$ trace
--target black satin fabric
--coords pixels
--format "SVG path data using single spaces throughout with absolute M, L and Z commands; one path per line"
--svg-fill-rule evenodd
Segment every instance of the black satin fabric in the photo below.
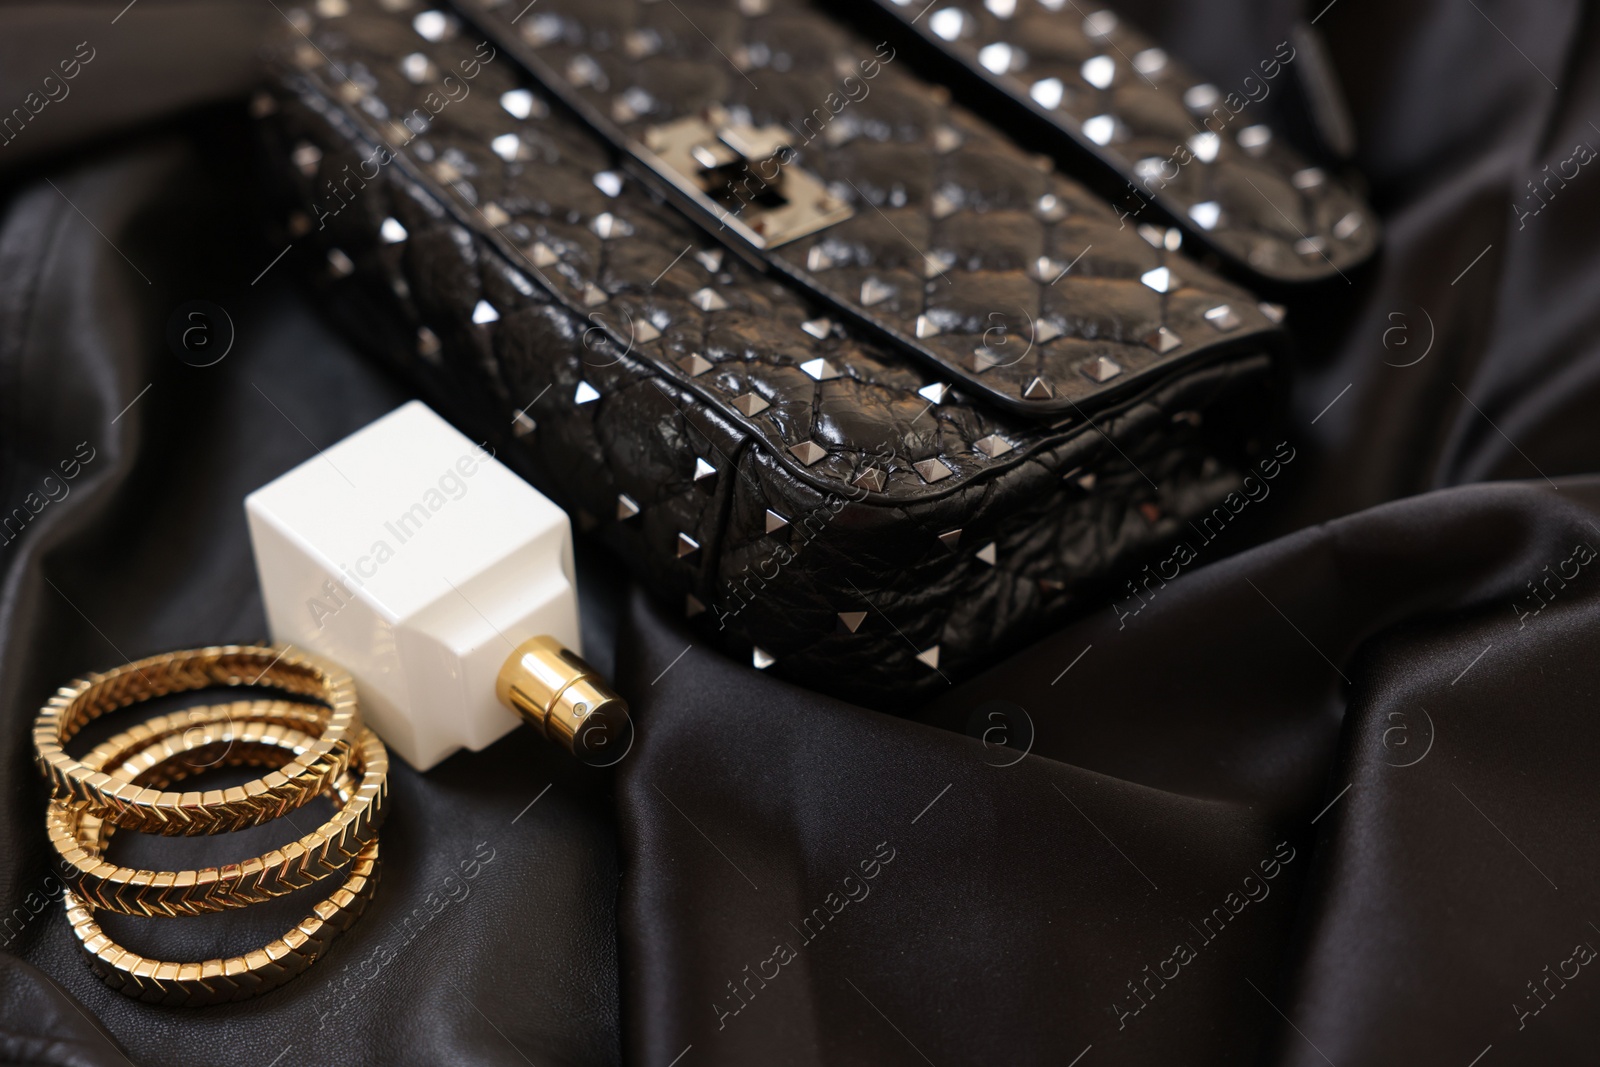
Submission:
M 1145 2 L 1127 8 L 1221 85 L 1271 51 L 1295 16 L 1320 16 L 1361 137 L 1356 162 L 1389 229 L 1382 259 L 1346 283 L 1288 298 L 1298 339 L 1294 417 L 1271 488 L 1183 566 L 1127 574 L 1127 593 L 902 720 L 825 699 L 710 652 L 675 616 L 622 584 L 612 561 L 579 540 L 587 652 L 634 704 L 638 741 L 615 772 L 576 767 L 523 732 L 422 774 L 395 769 L 380 889 L 366 917 L 306 975 L 255 1002 L 200 1010 L 150 1008 L 105 989 L 82 964 L 55 899 L 27 725 L 53 687 L 84 671 L 166 648 L 258 637 L 265 630 L 243 521 L 242 496 L 410 395 L 324 326 L 295 279 L 316 264 L 263 241 L 242 104 L 251 36 L 210 31 L 213 6 L 141 2 L 47 9 L 108 59 L 141 50 L 160 76 L 99 85 L 122 110 L 114 130 L 59 105 L 53 150 L 0 160 L 7 188 L 0 251 L 0 506 L 16 507 L 84 443 L 95 458 L 0 551 L 0 1059 L 47 1064 L 998 1064 L 1533 1064 L 1590 1062 L 1600 1030 L 1600 851 L 1596 850 L 1600 600 L 1600 345 L 1599 169 L 1562 163 L 1600 140 L 1594 15 L 1578 3 L 1319 3 Z M 113 926 L 132 946 L 175 956 L 242 951 L 286 929 L 309 901 L 221 916 Z M 193 298 L 226 307 L 238 339 L 215 367 L 185 366 L 163 338 L 172 311 Z M 241 844 L 189 839 L 128 852 L 162 862 L 239 852 Z M 33 53 L 0 69 L 0 92 L 26 93 Z M 0 9 L 0 40 L 46 8 Z M 182 62 L 208 38 L 230 61 Z

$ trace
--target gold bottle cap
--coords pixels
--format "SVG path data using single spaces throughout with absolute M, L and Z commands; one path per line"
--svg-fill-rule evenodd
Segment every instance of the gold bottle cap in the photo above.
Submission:
M 496 698 L 517 712 L 546 738 L 557 742 L 586 763 L 605 767 L 619 760 L 631 742 L 631 723 L 626 702 L 611 690 L 601 675 L 572 651 L 551 637 L 540 635 L 519 645 L 501 668 L 496 682 Z

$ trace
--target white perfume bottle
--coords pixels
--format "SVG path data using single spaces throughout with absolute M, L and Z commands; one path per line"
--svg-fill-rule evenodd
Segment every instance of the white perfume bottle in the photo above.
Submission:
M 566 513 L 420 402 L 413 400 L 249 495 L 244 504 L 272 637 L 325 656 L 354 675 L 365 721 L 413 767 L 424 771 L 460 748 L 482 749 L 525 720 L 587 761 L 604 765 L 630 740 L 626 706 L 581 659 L 570 525 Z

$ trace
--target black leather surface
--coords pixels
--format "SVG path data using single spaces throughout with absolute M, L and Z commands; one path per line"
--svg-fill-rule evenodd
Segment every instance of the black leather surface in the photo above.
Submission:
M 1380 240 L 1375 217 L 1336 173 L 1315 165 L 1261 115 L 1261 105 L 1296 78 L 1284 75 L 1302 58 L 1290 32 L 1221 85 L 1206 82 L 1111 7 L 1060 2 L 951 0 L 928 6 L 908 0 L 875 0 L 876 6 L 996 92 L 990 102 L 995 111 L 1034 116 L 1078 145 L 1092 174 L 1095 162 L 1108 173 L 1098 184 L 1108 188 L 1121 216 L 1145 223 L 1170 219 L 1201 247 L 1260 284 L 1304 283 L 1341 277 L 1371 255 Z M 1299 71 L 1317 59 L 1307 55 Z
M 407 395 L 322 325 L 290 278 L 320 263 L 299 245 L 251 285 L 283 247 L 256 240 L 242 102 L 221 140 L 186 122 L 171 149 L 138 130 L 140 152 L 96 143 L 40 172 L 9 171 L 0 258 L 0 479 L 9 509 L 85 439 L 97 457 L 0 552 L 0 940 L 0 1060 L 33 1064 L 714 1064 L 1211 1063 L 1541 1065 L 1592 1059 L 1600 994 L 1574 947 L 1591 941 L 1600 871 L 1590 840 L 1600 805 L 1593 778 L 1596 602 L 1592 565 L 1533 593 L 1600 524 L 1595 247 L 1600 191 L 1586 167 L 1541 206 L 1527 198 L 1526 178 L 1571 157 L 1600 106 L 1596 27 L 1577 3 L 1483 9 L 1517 46 L 1468 4 L 1419 9 L 1343 0 L 1324 18 L 1353 102 L 1389 243 L 1368 288 L 1296 307 L 1295 459 L 1221 539 L 1120 627 L 1110 603 L 906 720 L 831 701 L 722 657 L 643 601 L 603 595 L 622 568 L 580 538 L 589 650 L 638 708 L 639 743 L 608 790 L 519 735 L 420 777 L 397 771 L 384 880 L 373 910 L 316 970 L 255 1004 L 182 1014 L 130 1003 L 98 985 L 74 956 L 60 912 L 28 894 L 47 892 L 40 784 L 28 759 L 25 725 L 57 683 L 128 655 L 261 633 L 240 497 Z M 1214 79 L 1255 60 L 1257 24 L 1222 1 L 1139 7 L 1170 47 L 1203 40 Z M 195 297 L 224 304 L 239 327 L 239 347 L 209 371 L 178 363 L 161 335 L 173 307 Z M 499 850 L 472 890 L 406 941 L 404 921 L 485 838 Z M 981 743 L 995 699 L 1025 708 L 1038 736 L 1028 758 Z M 1210 940 L 1190 931 L 1278 853 L 1295 857 Z M 722 1030 L 716 1007 L 787 938 L 799 952 Z M 1135 1016 L 1128 984 L 1162 969 L 1180 938 L 1200 950 Z M 247 942 L 253 929 L 147 930 L 151 947 Z M 870 885 L 802 946 L 791 925 L 859 885 Z M 896 852 L 870 882 L 844 883 L 883 843 Z M 385 948 L 397 955 L 367 981 L 339 984 Z M 169 77 L 184 78 L 181 38 L 169 41 Z M 96 27 L 116 16 L 111 4 L 85 9 Z
M 525 122 L 507 112 L 501 96 L 526 84 L 516 65 L 449 14 L 358 0 L 334 18 L 308 19 L 284 41 L 287 93 L 262 103 L 278 136 L 269 153 L 299 184 L 296 218 L 328 253 L 331 303 L 352 333 L 421 379 L 425 395 L 496 439 L 529 479 L 586 520 L 672 605 L 700 615 L 721 646 L 786 676 L 877 707 L 906 707 L 1100 595 L 1112 570 L 1159 545 L 1237 488 L 1278 415 L 1269 362 L 1282 340 L 1253 299 L 1165 247 L 1155 248 L 1082 188 L 1047 172 L 976 119 L 936 102 L 936 89 L 887 64 L 851 121 L 898 129 L 805 157 L 837 182 L 901 189 L 900 207 L 859 204 L 855 218 L 777 252 L 803 265 L 818 247 L 839 247 L 846 262 L 815 272 L 815 290 L 843 299 L 871 278 L 905 296 L 861 310 L 891 325 L 962 306 L 961 323 L 926 341 L 947 347 L 932 367 L 874 334 L 829 324 L 818 301 L 751 270 L 619 168 L 616 151 L 538 96 Z M 664 96 L 660 119 L 679 117 L 719 87 L 680 32 L 639 74 Z M 817 11 L 796 5 L 762 32 L 791 27 L 811 58 L 854 56 L 860 45 Z M 1046 424 L 989 403 L 997 380 L 1014 396 L 1037 378 L 1067 411 Z M 953 239 L 969 246 L 936 278 L 899 274 L 919 242 L 938 253 Z M 773 86 L 774 109 L 753 122 L 788 122 L 827 80 Z M 1062 227 L 1085 241 L 1080 275 L 1061 265 L 1035 277 L 1039 254 L 1063 255 Z M 1035 344 L 1036 329 L 1066 314 L 1065 335 Z M 1001 361 L 981 374 L 969 369 L 974 343 Z M 1140 277 L 1158 269 L 1182 279 L 1160 294 Z M 939 196 L 959 196 L 961 214 L 936 219 Z M 934 148 L 951 121 L 965 130 L 955 147 Z M 1156 331 L 1190 340 L 1164 352 L 1148 338 Z M 1046 194 L 1061 212 L 1041 220 L 1031 206 Z M 911 175 L 939 173 L 943 184 L 904 188 Z M 1085 370 L 1104 358 L 1114 373 L 1098 383 Z M 1203 316 L 1219 306 L 1232 317 L 1216 325 Z M 525 29 L 563 16 L 543 9 Z M 586 87 L 618 87 L 589 72 Z M 643 31 L 613 27 L 608 42 Z M 586 54 L 554 58 L 568 70 Z

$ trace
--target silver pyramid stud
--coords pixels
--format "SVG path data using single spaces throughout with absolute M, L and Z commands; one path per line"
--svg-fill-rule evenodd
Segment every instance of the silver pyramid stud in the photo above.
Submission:
M 991 566 L 995 566 L 997 562 L 997 543 L 992 541 L 985 545 L 976 553 L 976 557 L 981 561 Z
M 693 481 L 698 482 L 706 478 L 715 476 L 717 469 L 702 457 L 697 457 L 695 463 L 695 467 L 693 475 Z
M 502 108 L 514 117 L 520 119 L 526 119 L 535 113 L 536 99 L 531 91 L 525 88 L 507 91 L 500 96 L 499 101 Z
M 601 393 L 586 381 L 580 381 L 574 393 L 574 403 L 581 406 L 600 399 Z
M 408 238 L 408 232 L 400 222 L 392 217 L 386 217 L 380 227 L 380 238 L 387 244 L 393 244 L 403 242 Z
M 1065 269 L 1066 264 L 1046 256 L 1040 256 L 1035 259 L 1029 272 L 1035 279 L 1048 285 L 1059 279 Z
M 1221 92 L 1213 85 L 1206 82 L 1189 87 L 1183 94 L 1183 101 L 1186 107 L 1197 113 L 1211 110 L 1221 98 Z
M 1043 220 L 1052 222 L 1059 221 L 1067 216 L 1068 211 L 1065 202 L 1055 195 L 1047 193 L 1039 197 L 1035 203 L 1035 213 Z
M 1162 354 L 1169 352 L 1183 344 L 1182 339 L 1167 327 L 1163 326 L 1148 334 L 1143 340 L 1145 345 Z
M 1022 68 L 1026 65 L 1026 54 L 1004 42 L 998 41 L 979 48 L 978 58 L 981 65 L 992 73 L 998 75 L 1003 75 Z
M 488 202 L 481 210 L 486 222 L 493 228 L 498 229 L 510 223 L 512 217 L 496 203 Z
M 1049 320 L 1038 320 L 1034 327 L 1034 341 L 1039 344 L 1045 344 L 1063 335 L 1065 331 L 1062 327 Z
M 435 72 L 433 64 L 426 56 L 419 52 L 407 55 L 400 62 L 399 67 L 404 77 L 414 84 L 422 84 L 431 80 Z
M 752 648 L 752 663 L 755 668 L 759 670 L 764 670 L 772 665 L 775 661 L 775 657 L 769 653 L 757 646 Z
M 963 143 L 963 138 L 959 131 L 948 125 L 941 125 L 933 130 L 933 144 L 936 151 L 941 154 L 947 154 L 953 151 Z
M 914 468 L 927 484 L 936 483 L 952 475 L 955 472 L 938 458 L 930 458 L 913 464 Z
M 715 291 L 708 287 L 697 290 L 690 295 L 691 302 L 703 311 L 712 312 L 726 309 L 729 304 Z
M 705 612 L 706 610 L 705 605 L 697 598 L 693 594 L 686 595 L 685 606 L 685 617 L 691 619 Z
M 420 356 L 431 361 L 436 361 L 440 354 L 442 346 L 440 341 L 436 334 L 425 325 L 417 329 L 417 351 Z
M 482 325 L 499 321 L 500 315 L 496 308 L 485 300 L 481 299 L 475 304 L 472 314 L 472 323 Z
M 985 346 L 974 350 L 972 361 L 973 370 L 977 373 L 982 373 L 1004 362 L 1004 357 Z
M 699 354 L 695 353 L 683 358 L 678 361 L 677 365 L 687 376 L 694 378 L 712 369 L 712 364 Z
M 1101 382 L 1109 381 L 1122 373 L 1123 369 L 1118 363 L 1106 356 L 1098 356 L 1082 364 L 1080 368 L 1081 372 L 1092 381 Z
M 1092 492 L 1095 488 L 1097 484 L 1097 475 L 1091 472 L 1082 474 L 1075 479 L 1075 483 L 1081 489 L 1086 492 Z
M 1140 281 L 1149 288 L 1159 293 L 1166 293 L 1178 286 L 1178 280 L 1168 267 L 1163 266 L 1148 271 L 1140 276 Z
M 960 527 L 938 535 L 938 539 L 945 548 L 953 552 L 958 545 L 963 531 Z
M 587 283 L 583 286 L 581 297 L 583 304 L 588 307 L 600 306 L 609 300 L 609 294 L 592 283 Z
M 1257 306 L 1263 316 L 1275 324 L 1280 324 L 1285 320 L 1286 310 L 1285 305 L 1269 302 L 1262 302 Z
M 1339 240 L 1347 240 L 1351 237 L 1361 228 L 1363 221 L 1361 214 L 1355 211 L 1351 211 L 1339 219 L 1332 228 L 1333 235 Z
M 1150 47 L 1134 54 L 1132 58 L 1132 64 L 1139 73 L 1148 76 L 1153 76 L 1163 70 L 1168 62 L 1168 55 L 1160 48 Z
M 514 133 L 503 133 L 490 142 L 490 150 L 508 163 L 513 163 L 526 152 L 522 140 Z
M 1082 133 L 1091 141 L 1102 146 L 1106 146 L 1117 140 L 1124 128 L 1112 114 L 1101 114 L 1085 120 L 1081 126 Z
M 885 284 L 875 277 L 869 277 L 862 285 L 860 289 L 860 301 L 863 306 L 871 307 L 883 302 L 895 295 L 896 291 L 895 287 Z
M 626 494 L 618 494 L 617 498 L 616 517 L 618 521 L 626 521 L 640 514 L 641 508 L 635 500 Z
M 866 468 L 853 480 L 853 484 L 871 492 L 881 492 L 885 484 L 885 473 L 879 468 Z
M 812 466 L 827 455 L 827 451 L 814 442 L 808 440 L 789 447 L 789 451 L 806 466 Z
M 1011 443 L 995 434 L 991 434 L 975 442 L 975 447 L 986 456 L 993 459 L 1012 451 L 1014 447 Z
M 715 274 L 720 271 L 723 257 L 723 249 L 706 249 L 695 252 L 693 257 L 710 273 Z
M 413 28 L 418 35 L 431 42 L 437 43 L 454 35 L 456 27 L 454 20 L 442 11 L 431 10 L 418 13 L 412 21 Z
M 633 339 L 639 343 L 647 343 L 657 339 L 661 336 L 661 331 L 652 323 L 648 320 L 641 320 L 633 325 Z
M 627 124 L 637 120 L 641 114 L 641 110 L 636 106 L 636 102 L 642 102 L 643 98 L 624 94 L 613 99 L 611 106 L 611 116 L 618 123 Z
M 765 512 L 764 532 L 769 535 L 788 526 L 790 521 L 780 514 L 768 508 Z
M 559 258 L 555 251 L 543 242 L 535 242 L 530 249 L 530 260 L 537 268 L 546 268 L 559 262 Z
M 1326 179 L 1326 174 L 1321 168 L 1309 167 L 1295 172 L 1291 177 L 1291 183 L 1298 189 L 1302 191 L 1308 191 L 1322 185 Z
M 609 212 L 603 212 L 592 219 L 589 228 L 603 240 L 611 240 L 632 235 L 634 230 L 631 224 Z
M 327 261 L 332 272 L 337 277 L 347 277 L 354 273 L 355 265 L 348 255 L 340 249 L 334 248 L 327 253 Z
M 751 392 L 736 398 L 732 401 L 733 406 L 747 417 L 752 417 L 767 409 L 770 405 L 768 401 L 755 393 Z
M 519 411 L 514 414 L 512 426 L 514 435 L 519 438 L 525 437 L 534 432 L 537 427 L 535 420 L 528 416 L 525 411 Z
M 830 319 L 824 318 L 819 318 L 803 322 L 801 327 L 804 332 L 817 339 L 825 339 L 830 334 L 833 325 Z
M 840 377 L 841 371 L 827 360 L 819 357 L 805 362 L 800 365 L 800 369 L 809 376 L 818 381 L 831 380 Z
M 1109 89 L 1114 82 L 1117 74 L 1115 61 L 1110 55 L 1097 55 L 1085 61 L 1080 68 L 1080 73 L 1085 82 L 1098 89 Z
M 917 316 L 915 327 L 916 337 L 927 338 L 937 336 L 943 331 L 935 321 L 925 314 Z
M 1241 320 L 1237 313 L 1228 304 L 1222 304 L 1211 308 L 1204 312 L 1204 318 L 1215 328 L 1221 332 L 1227 332 L 1237 328 Z
M 933 253 L 924 256 L 923 271 L 925 279 L 931 279 L 942 275 L 954 264 L 955 256 L 949 253 Z
M 935 12 L 928 22 L 929 28 L 938 36 L 947 41 L 954 41 L 961 35 L 968 25 L 968 16 L 958 8 L 948 7 Z
M 1091 38 L 1105 38 L 1115 31 L 1119 20 L 1113 11 L 1101 9 L 1086 16 L 1083 22 L 1084 33 Z
M 1188 211 L 1191 220 L 1202 229 L 1208 231 L 1214 230 L 1222 220 L 1222 207 L 1217 201 L 1205 201 L 1191 205 Z
M 1161 227 L 1148 223 L 1137 226 L 1136 233 L 1153 247 L 1158 249 L 1162 248 L 1165 230 Z
M 595 187 L 608 197 L 615 198 L 620 195 L 624 183 L 623 176 L 617 171 L 606 170 L 593 174 L 592 181 Z
M 933 669 L 938 670 L 940 655 L 940 646 L 936 644 L 918 653 L 916 657 L 918 661 Z
M 575 85 L 580 86 L 593 85 L 600 89 L 600 83 L 606 79 L 600 65 L 589 55 L 579 55 L 570 60 L 566 65 L 565 72 L 567 79 Z
M 628 32 L 624 37 L 624 52 L 632 59 L 637 60 L 645 58 L 659 50 L 661 41 L 659 35 L 652 31 L 635 29 Z
M 1269 126 L 1261 125 L 1253 125 L 1240 130 L 1236 136 L 1237 143 L 1249 154 L 1253 156 L 1260 156 L 1265 153 L 1272 139 L 1272 132 Z
M 946 191 L 941 190 L 935 192 L 930 199 L 930 211 L 936 219 L 944 219 L 956 213 L 961 207 L 960 201 L 950 195 Z
M 1322 254 L 1325 242 L 1320 236 L 1312 236 L 1302 238 L 1294 242 L 1293 248 L 1300 255 L 1307 257 Z
M 1029 89 L 1029 95 L 1037 104 L 1046 109 L 1054 109 L 1060 106 L 1065 97 L 1065 86 L 1061 79 L 1056 77 L 1047 77 L 1033 82 Z
M 1053 399 L 1054 391 L 1051 385 L 1040 376 L 1036 376 L 1024 387 L 1022 395 L 1025 399 L 1036 400 Z
M 1210 163 L 1216 160 L 1220 152 L 1222 140 L 1218 134 L 1209 130 L 1204 130 L 1189 137 L 1186 145 L 1194 157 L 1203 163 Z
M 941 404 L 948 394 L 950 386 L 944 383 L 935 383 L 918 390 L 919 395 L 933 404 Z
M 834 260 L 821 245 L 815 245 L 808 251 L 806 263 L 807 269 L 812 272 L 819 272 L 827 270 L 837 265 Z
M 677 535 L 676 550 L 677 558 L 682 559 L 697 553 L 700 548 L 700 543 L 685 533 L 680 531 Z
M 856 611 L 852 612 L 840 612 L 836 614 L 842 628 L 849 633 L 857 632 L 867 616 L 867 611 Z

